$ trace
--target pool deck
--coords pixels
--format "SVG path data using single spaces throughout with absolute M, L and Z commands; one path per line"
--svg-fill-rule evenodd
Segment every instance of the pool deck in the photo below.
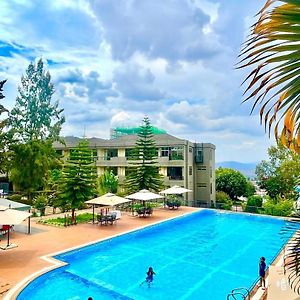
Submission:
M 6 298 L 10 294 L 10 290 L 18 283 L 30 275 L 48 267 L 53 266 L 51 262 L 40 258 L 41 257 L 70 248 L 93 242 L 149 225 L 168 219 L 200 210 L 196 208 L 186 207 L 181 207 L 177 210 L 162 209 L 155 209 L 152 216 L 144 218 L 131 216 L 128 212 L 122 213 L 122 218 L 117 221 L 115 225 L 100 226 L 95 224 L 79 224 L 75 226 L 70 226 L 66 228 L 43 225 L 36 223 L 37 217 L 31 221 L 32 232 L 29 236 L 26 232 L 27 228 L 27 222 L 16 228 L 17 229 L 10 234 L 11 242 L 19 246 L 16 248 L 5 250 L 0 250 L 0 299 Z M 0 243 L 1 246 L 6 244 L 6 237 L 2 237 Z M 14 300 L 14 297 L 9 298 Z
M 20 226 L 16 226 L 16 230 L 11 233 L 11 242 L 19 246 L 9 250 L 0 250 L 0 299 L 16 299 L 12 294 L 14 287 L 25 281 L 24 278 L 28 278 L 33 274 L 54 266 L 52 261 L 48 259 L 42 259 L 50 254 L 63 251 L 67 249 L 98 241 L 116 235 L 153 224 L 182 215 L 194 212 L 199 210 L 198 208 L 186 207 L 181 207 L 177 210 L 162 209 L 156 209 L 151 217 L 144 218 L 134 217 L 129 213 L 122 213 L 122 217 L 115 225 L 101 226 L 94 224 L 81 224 L 74 226 L 70 226 L 66 228 L 43 225 L 36 223 L 39 218 L 32 219 L 32 234 L 27 235 L 27 221 Z M 268 299 L 269 300 L 300 300 L 300 297 L 291 290 L 283 273 L 282 260 L 278 259 L 274 265 L 269 268 L 269 275 L 267 279 L 267 290 L 264 292 L 260 287 L 251 299 L 256 300 Z M 6 245 L 6 239 L 2 238 L 0 245 Z

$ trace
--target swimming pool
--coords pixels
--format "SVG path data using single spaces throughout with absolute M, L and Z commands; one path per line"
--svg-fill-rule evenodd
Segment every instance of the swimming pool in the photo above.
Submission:
M 224 300 L 231 289 L 238 287 L 250 287 L 258 276 L 258 261 L 261 256 L 265 256 L 268 264 L 273 260 L 282 246 L 285 242 L 279 232 L 286 222 L 280 219 L 233 213 L 221 213 L 211 210 L 204 210 L 140 230 L 56 256 L 56 258 L 69 264 L 45 274 L 32 281 L 19 295 L 17 300 L 30 299 L 86 299 L 91 296 L 93 300 L 122 299 L 205 299 Z M 139 286 L 144 279 L 149 266 L 153 266 L 155 273 L 153 285 L 149 288 L 145 285 Z

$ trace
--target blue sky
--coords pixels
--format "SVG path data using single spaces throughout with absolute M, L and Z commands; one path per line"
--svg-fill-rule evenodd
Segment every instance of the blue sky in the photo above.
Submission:
M 85 132 L 88 137 L 109 138 L 109 127 L 139 125 L 144 116 L 148 115 L 153 124 L 176 136 L 193 141 L 214 143 L 217 148 L 216 161 L 235 160 L 245 162 L 255 162 L 266 158 L 268 147 L 273 143 L 260 125 L 257 110 L 250 116 L 251 102 L 242 105 L 242 90 L 240 85 L 246 73 L 234 69 L 241 44 L 249 32 L 248 28 L 255 20 L 254 16 L 262 6 L 265 1 L 217 0 L 125 0 L 121 1 L 101 0 L 0 0 L 0 79 L 8 79 L 5 89 L 5 104 L 10 110 L 14 105 L 20 78 L 31 60 L 42 57 L 51 73 L 56 92 L 54 97 L 65 111 L 66 122 L 63 128 L 62 134 L 80 136 Z

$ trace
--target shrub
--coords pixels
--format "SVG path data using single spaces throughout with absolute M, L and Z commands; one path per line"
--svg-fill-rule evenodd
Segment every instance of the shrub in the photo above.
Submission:
M 39 197 L 38 195 L 34 201 L 34 207 L 40 211 L 40 215 L 43 216 L 45 215 L 45 211 L 48 201 L 47 197 L 44 195 L 39 195 Z
M 253 196 L 255 193 L 255 188 L 253 184 L 249 181 L 247 183 L 245 196 L 248 197 Z
M 246 212 L 259 213 L 259 208 L 263 207 L 262 206 L 263 199 L 261 197 L 257 195 L 253 195 L 255 196 L 250 196 L 247 201 L 245 209 L 244 209 Z
M 22 195 L 18 194 L 12 194 L 14 195 L 7 196 L 7 199 L 12 200 L 10 201 L 20 202 L 22 197 Z
M 292 200 L 287 200 L 279 198 L 277 199 L 268 199 L 263 205 L 263 209 L 264 207 L 265 214 L 279 216 L 289 216 L 292 214 L 293 210 L 294 201 Z
M 222 191 L 217 191 L 216 194 L 216 208 L 224 209 L 227 210 L 231 210 L 233 204 L 231 199 L 228 194 Z
M 181 201 L 178 199 L 170 199 L 172 200 L 168 200 L 167 199 L 166 204 L 169 208 L 177 208 L 181 206 Z

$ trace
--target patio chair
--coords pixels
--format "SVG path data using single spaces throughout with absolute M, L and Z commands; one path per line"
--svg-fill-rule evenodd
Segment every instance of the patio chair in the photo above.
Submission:
M 153 212 L 153 209 L 150 207 L 146 207 L 145 210 L 145 216 L 151 216 Z
M 2 225 L 0 228 L 0 234 L 3 235 L 7 234 L 9 229 L 10 231 L 12 228 L 12 226 L 8 225 Z
M 139 217 L 144 217 L 145 215 L 146 208 L 145 207 L 141 207 L 137 209 L 136 212 L 137 213 Z
M 106 216 L 106 222 L 111 224 L 112 226 L 115 221 L 116 223 L 116 214 L 114 213 L 111 214 Z
M 97 214 L 97 220 L 98 224 L 102 225 L 106 223 L 106 220 L 105 215 L 99 214 Z

